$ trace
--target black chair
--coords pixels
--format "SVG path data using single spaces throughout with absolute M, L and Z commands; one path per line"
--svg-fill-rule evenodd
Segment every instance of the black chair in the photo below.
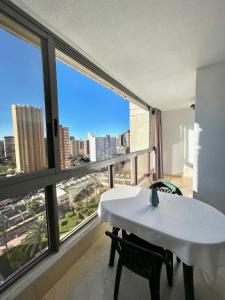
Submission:
M 123 231 L 123 238 L 117 237 L 119 236 L 115 234 L 108 231 L 107 230 L 106 235 L 112 239 L 112 242 L 119 255 L 116 276 L 114 292 L 114 300 L 117 300 L 118 296 L 121 275 L 123 266 L 127 267 L 129 269 L 139 275 L 149 280 L 149 284 L 151 296 L 151 300 L 160 300 L 160 278 L 162 266 L 163 263 L 167 263 L 166 253 L 164 249 L 150 244 L 143 240 L 138 238 L 134 234 L 127 235 L 125 231 Z

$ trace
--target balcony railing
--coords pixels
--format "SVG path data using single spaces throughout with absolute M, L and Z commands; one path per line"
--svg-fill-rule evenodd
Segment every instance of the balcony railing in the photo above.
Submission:
M 4 265 L 1 275 L 2 288 L 20 275 L 52 250 L 52 245 L 59 248 L 61 243 L 84 227 L 97 216 L 97 209 L 101 194 L 108 189 L 126 184 L 127 185 L 135 185 L 139 183 L 143 177 L 145 172 L 150 170 L 149 149 L 147 149 L 102 161 L 91 163 L 62 171 L 58 174 L 52 173 L 45 176 L 40 179 L 32 174 L 28 176 L 34 176 L 35 185 L 36 189 L 29 188 L 30 192 L 27 192 L 26 182 L 26 176 L 12 178 L 5 182 L 13 181 L 14 185 L 5 186 L 4 190 L 5 196 L 1 201 L 0 212 L 1 233 L 0 242 L 0 264 Z M 14 189 L 16 190 L 16 196 L 6 197 L 9 191 L 11 196 Z M 57 199 L 57 204 L 55 207 L 53 198 Z M 41 184 L 37 187 L 37 181 Z M 54 227 L 50 224 L 54 222 Z

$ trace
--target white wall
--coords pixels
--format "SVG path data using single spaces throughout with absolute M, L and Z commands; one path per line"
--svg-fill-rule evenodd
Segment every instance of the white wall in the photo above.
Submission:
M 190 108 L 178 110 L 166 111 L 162 111 L 162 130 L 163 148 L 164 170 L 164 175 L 188 176 L 192 176 L 193 170 L 193 166 L 194 126 L 194 111 Z
M 212 205 L 225 213 L 225 62 L 221 62 L 207 67 L 201 68 L 197 71 L 196 102 L 195 132 L 196 138 L 196 148 L 194 170 L 194 197 Z

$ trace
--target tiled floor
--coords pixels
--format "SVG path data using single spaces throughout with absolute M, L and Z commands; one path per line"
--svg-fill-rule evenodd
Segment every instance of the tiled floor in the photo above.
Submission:
M 114 282 L 115 278 L 116 266 L 112 268 L 108 267 L 109 250 L 110 246 L 109 240 L 104 235 L 93 244 L 93 245 L 81 258 L 55 285 L 45 296 L 42 300 L 109 300 L 113 299 Z M 122 275 L 119 295 L 118 299 L 125 300 L 149 300 L 151 299 L 147 280 L 136 275 L 124 268 Z M 195 288 L 196 300 L 225 300 L 225 271 L 221 272 L 216 283 L 209 285 L 205 280 L 203 274 L 199 271 L 195 269 Z M 174 267 L 175 273 L 175 283 L 173 288 L 171 288 L 166 284 L 165 267 L 163 267 L 161 279 L 161 300 L 180 300 L 184 299 L 184 295 L 182 271 L 182 265 L 177 265 L 176 262 Z
M 79 260 L 76 264 L 71 267 L 67 272 L 41 300 L 108 300 L 113 299 L 113 295 L 116 265 L 112 268 L 108 267 L 109 250 L 110 246 L 109 240 L 105 236 L 101 236 L 92 246 Z M 134 274 L 128 270 L 124 269 L 122 275 L 119 295 L 119 299 L 124 300 L 143 300 L 151 299 L 147 280 L 144 279 Z M 195 283 L 195 290 L 196 300 L 225 300 L 225 270 L 221 270 L 216 281 L 211 284 L 207 283 L 202 273 L 196 269 L 194 277 Z M 178 265 L 175 261 L 174 268 L 174 287 L 171 289 L 167 284 L 166 280 L 165 267 L 163 267 L 161 279 L 161 300 L 180 300 L 184 299 L 184 295 L 182 269 L 182 264 Z M 167 178 L 165 180 L 170 180 L 180 188 L 185 196 L 192 196 L 192 183 L 190 178 Z

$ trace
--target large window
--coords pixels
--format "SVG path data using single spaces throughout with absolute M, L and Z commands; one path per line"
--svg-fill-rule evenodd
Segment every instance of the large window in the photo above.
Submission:
M 129 153 L 130 149 L 129 112 L 129 102 L 106 87 L 89 77 L 78 71 L 79 66 L 71 59 L 64 55 L 60 52 L 56 50 L 57 59 L 56 63 L 57 69 L 58 100 L 59 110 L 59 122 L 60 152 L 61 168 L 66 169 L 90 162 L 94 162 L 104 160 L 123 154 Z
M 29 262 L 47 250 L 48 246 L 48 234 L 46 217 L 45 194 L 45 189 L 44 188 L 25 194 L 5 199 L 0 202 L 0 283 L 2 283 L 14 273 Z
M 135 169 L 133 168 L 132 167 L 130 159 L 125 161 L 121 162 L 114 165 L 114 186 L 117 187 L 124 185 L 134 185 L 135 183 Z
M 45 123 L 45 110 L 44 87 L 43 78 L 41 42 L 39 38 L 4 16 L 0 15 L 0 87 L 0 114 L 0 178 L 38 171 L 47 168 L 46 132 Z
M 145 149 L 148 156 L 149 138 L 149 111 L 137 105 L 138 98 L 124 86 L 54 36 L 47 29 L 23 16 L 11 3 L 9 7 L 4 0 L 4 5 L 0 5 L 0 293 L 45 256 L 60 249 L 61 243 L 84 226 L 95 217 L 101 195 L 110 187 L 117 187 L 123 185 L 134 185 L 146 170 L 147 156 L 140 158 L 145 152 L 129 153 Z M 66 55 L 55 48 L 61 49 L 72 57 Z M 130 96 L 136 104 L 129 104 Z
M 76 178 L 72 178 L 68 180 L 63 181 L 57 184 L 57 200 L 58 206 L 59 228 L 60 238 L 62 239 L 75 229 L 82 223 L 87 221 L 97 210 L 101 194 L 106 191 L 109 187 L 109 176 L 107 167 L 100 170 L 100 171 L 92 173 L 82 177 Z
M 137 158 L 137 180 L 139 181 L 143 178 L 146 173 L 150 171 L 150 164 L 149 153 L 144 153 L 146 154 L 139 155 Z

